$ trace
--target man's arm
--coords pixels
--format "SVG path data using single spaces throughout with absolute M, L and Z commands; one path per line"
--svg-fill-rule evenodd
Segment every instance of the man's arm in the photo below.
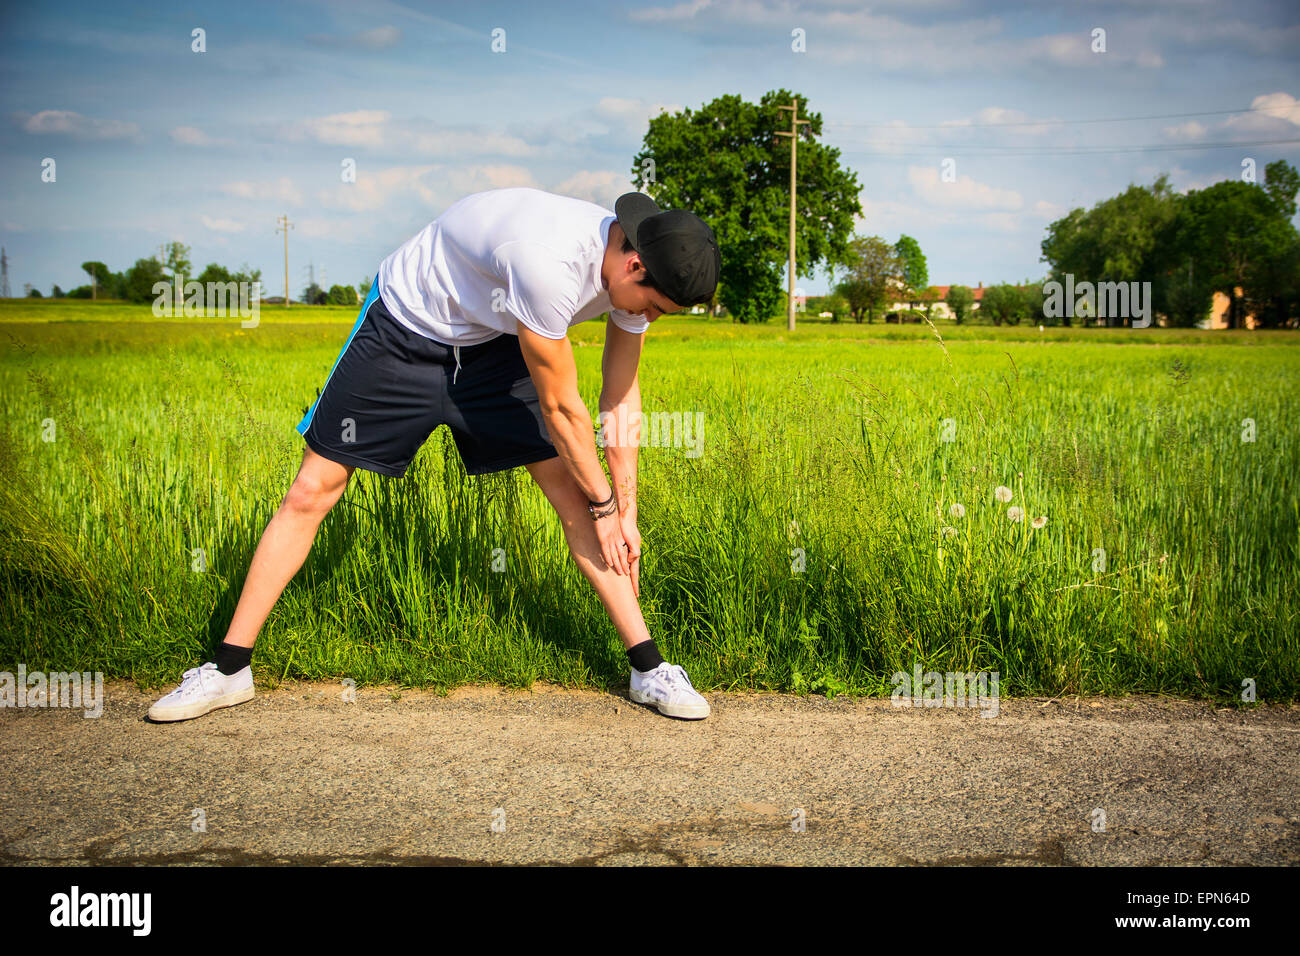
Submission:
M 577 389 L 576 370 L 571 345 L 567 337 L 552 339 L 532 331 L 521 322 L 517 322 L 519 344 L 539 396 L 541 409 L 556 450 L 590 501 L 599 502 L 610 497 L 611 487 L 597 456 L 590 414 Z
M 627 332 L 610 321 L 606 325 L 606 336 L 602 362 L 602 389 L 599 402 L 599 410 L 604 424 L 606 457 L 620 512 L 635 519 L 641 402 L 637 375 L 644 335 Z

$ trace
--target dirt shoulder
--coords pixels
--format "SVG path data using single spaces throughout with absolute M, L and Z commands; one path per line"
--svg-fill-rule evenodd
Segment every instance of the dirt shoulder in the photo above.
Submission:
M 905 710 L 882 701 L 710 692 L 713 716 L 697 723 L 669 719 L 619 693 L 576 691 L 539 684 L 531 691 L 463 687 L 444 698 L 430 692 L 361 687 L 347 703 L 338 684 L 285 683 L 237 707 L 178 724 L 150 724 L 143 715 L 160 693 L 143 693 L 129 682 L 106 683 L 103 716 L 87 719 L 79 709 L 0 708 L 0 864 L 596 864 L 830 864 L 1294 865 L 1300 862 L 1300 705 L 1266 706 L 1240 711 L 1163 698 L 1003 700 L 995 719 L 971 710 Z

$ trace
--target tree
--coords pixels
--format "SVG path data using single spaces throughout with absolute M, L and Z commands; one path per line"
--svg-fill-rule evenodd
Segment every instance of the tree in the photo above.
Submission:
M 360 299 L 363 300 L 368 297 L 370 289 L 371 279 L 367 278 L 355 286 L 356 290 Z
M 1254 184 L 1230 180 L 1187 193 L 1176 224 L 1174 247 L 1191 257 L 1194 267 L 1207 287 L 1229 297 L 1228 325 L 1233 329 L 1243 326 L 1244 299 L 1259 301 L 1270 298 L 1269 281 L 1276 269 L 1273 259 L 1284 258 L 1297 232 L 1284 217 L 1274 197 Z
M 1289 221 L 1295 215 L 1297 208 L 1295 197 L 1300 188 L 1300 173 L 1283 159 L 1266 164 L 1264 189 L 1283 218 Z
M 913 237 L 903 234 L 894 246 L 894 250 L 901 264 L 902 280 L 905 287 L 905 297 L 924 292 L 929 283 L 927 262 L 918 243 Z
M 86 272 L 92 279 L 92 293 L 91 298 L 109 298 L 118 297 L 121 281 L 121 277 L 110 272 L 108 268 L 104 263 L 96 261 L 90 261 L 81 263 L 81 269 Z
M 165 269 L 169 270 L 173 281 L 179 276 L 188 276 L 192 269 L 192 264 L 189 258 L 191 252 L 190 247 L 176 241 L 170 241 L 164 245 L 162 263 Z
M 1293 235 L 1289 242 L 1283 242 L 1279 248 L 1270 251 L 1252 272 L 1252 283 L 1246 288 L 1245 303 L 1246 310 L 1255 316 L 1257 327 L 1276 328 L 1294 326 L 1300 315 L 1300 236 Z
M 209 263 L 198 276 L 196 280 L 205 286 L 209 283 L 215 283 L 224 284 L 236 281 L 229 270 L 216 263 Z
M 42 298 L 44 297 L 38 288 L 30 287 L 27 294 L 31 298 Z
M 954 285 L 949 288 L 945 301 L 952 313 L 957 324 L 963 322 L 973 311 L 975 299 L 973 291 L 969 287 L 958 285 Z
M 847 301 L 850 313 L 856 322 L 861 322 L 864 312 L 868 317 L 868 321 L 874 321 L 875 311 L 885 306 L 895 285 L 901 281 L 902 266 L 892 247 L 879 236 L 865 237 L 855 236 L 848 244 L 848 249 L 841 263 L 847 270 L 847 275 L 833 290 Z
M 62 289 L 56 284 L 53 284 L 51 296 L 54 298 L 63 298 L 67 296 Z
M 1123 193 L 1097 203 L 1091 210 L 1076 209 L 1049 225 L 1046 238 L 1041 243 L 1042 259 L 1051 265 L 1052 279 L 1065 285 L 1068 274 L 1077 282 L 1153 281 L 1153 294 L 1156 279 L 1172 268 L 1173 257 L 1172 230 L 1183 199 L 1169 186 L 1167 176 L 1162 175 L 1149 187 L 1132 185 Z M 1107 324 L 1120 324 L 1124 319 L 1107 316 Z M 1168 311 L 1164 303 L 1158 300 L 1154 304 L 1158 311 Z M 1062 316 L 1063 324 L 1069 324 L 1069 316 Z
M 1009 324 L 1018 324 L 1023 314 L 1024 306 L 1024 299 L 1018 287 L 1004 283 L 985 288 L 981 305 L 981 313 L 990 317 L 994 325 Z
M 825 296 L 810 296 L 807 301 L 806 308 L 807 314 L 820 317 L 822 313 L 827 312 L 831 313 L 830 322 L 838 322 L 840 318 L 848 313 L 848 304 L 843 296 L 833 293 Z
M 122 277 L 122 297 L 135 302 L 153 301 L 156 297 L 153 288 L 156 283 L 168 280 L 164 273 L 162 264 L 157 258 L 140 258 Z
M 328 304 L 339 305 L 347 305 L 354 306 L 358 305 L 356 290 L 349 286 L 345 286 L 338 284 L 334 284 L 330 289 L 327 295 Z
M 304 289 L 300 300 L 305 304 L 310 305 L 324 305 L 327 301 L 327 295 L 314 281 Z
M 1043 287 L 1046 279 L 1035 282 L 1025 281 L 1018 289 L 1020 296 L 1020 316 L 1033 322 L 1043 324 L 1044 314 L 1044 297 Z
M 836 265 L 845 258 L 854 217 L 861 214 L 856 174 L 839 166 L 839 151 L 816 141 L 822 132 L 822 117 L 807 111 L 807 100 L 784 89 L 765 93 L 757 106 L 734 95 L 721 96 L 697 109 L 653 117 L 632 167 L 634 182 L 664 209 L 687 209 L 699 216 L 715 231 L 722 259 L 720 301 L 741 322 L 766 321 L 776 312 L 781 292 L 781 271 L 788 257 L 790 145 L 775 133 L 790 129 L 790 114 L 777 107 L 795 102 L 808 125 L 799 126 L 796 240 L 797 276 L 813 276 L 819 264 Z

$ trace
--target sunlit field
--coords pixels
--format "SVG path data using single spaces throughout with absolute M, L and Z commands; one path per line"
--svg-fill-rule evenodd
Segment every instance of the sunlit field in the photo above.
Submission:
M 698 689 L 888 695 L 897 670 L 999 671 L 1002 696 L 1165 693 L 1239 702 L 1247 681 L 1261 700 L 1294 699 L 1300 689 L 1299 351 L 1295 333 L 1058 328 L 830 323 L 801 316 L 800 329 L 668 316 L 649 331 L 640 373 L 643 410 L 703 420 L 698 448 L 661 442 L 640 449 L 641 599 L 650 630 L 667 659 L 685 665 Z M 304 443 L 294 429 L 324 380 L 356 317 L 356 308 L 263 307 L 255 329 L 229 320 L 156 320 L 147 306 L 66 301 L 0 303 L 0 669 L 94 670 L 160 687 L 207 658 L 224 634 L 256 543 L 296 473 Z M 627 682 L 627 660 L 598 599 L 569 557 L 559 522 L 524 469 L 467 478 L 446 429 L 438 430 L 401 480 L 358 471 L 263 630 L 253 658 L 255 676 L 445 687 L 485 681 L 523 687 L 536 680 L 598 687 Z M 596 412 L 603 322 L 573 327 L 580 392 Z

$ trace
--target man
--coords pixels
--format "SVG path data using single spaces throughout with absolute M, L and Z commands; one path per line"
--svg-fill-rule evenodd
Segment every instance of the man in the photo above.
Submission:
M 525 187 L 479 193 L 463 198 L 383 261 L 360 314 L 315 403 L 296 427 L 307 443 L 299 473 L 256 548 L 237 608 L 215 660 L 185 672 L 183 683 L 148 711 L 153 721 L 185 720 L 252 699 L 251 653 L 256 637 L 277 599 L 306 559 L 320 522 L 341 496 L 355 467 L 400 478 L 434 427 L 448 424 L 468 474 L 477 475 L 525 465 L 561 519 L 570 553 L 599 596 L 626 648 L 631 668 L 630 698 L 671 716 L 701 720 L 711 711 L 681 667 L 663 661 L 640 613 L 636 484 L 637 444 L 607 444 L 608 480 L 596 454 L 591 417 L 578 392 L 568 326 L 609 312 L 602 365 L 601 412 L 609 414 L 607 434 L 618 436 L 623 416 L 641 415 L 637 373 L 644 332 L 657 318 L 713 297 L 721 262 L 713 231 L 696 216 L 683 210 L 661 211 L 648 196 L 629 192 L 618 199 L 614 209 Z

